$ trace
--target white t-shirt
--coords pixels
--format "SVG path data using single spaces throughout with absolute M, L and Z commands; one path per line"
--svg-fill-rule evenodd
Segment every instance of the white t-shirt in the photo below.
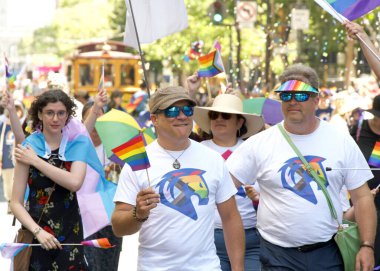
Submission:
M 329 240 L 337 230 L 337 223 L 332 217 L 325 196 L 316 183 L 303 169 L 303 164 L 281 133 L 278 127 L 274 126 L 249 138 L 235 151 L 226 162 L 232 175 L 242 182 L 249 183 L 258 182 L 260 186 L 260 206 L 258 210 L 257 228 L 264 239 L 274 244 L 284 247 L 295 247 Z M 352 167 L 367 168 L 368 165 L 357 145 L 349 134 L 337 130 L 329 123 L 321 121 L 319 127 L 312 133 L 308 135 L 299 135 L 289 134 L 292 140 L 320 177 L 328 182 L 327 189 L 332 200 L 340 221 L 342 217 L 342 208 L 340 200 L 340 193 L 344 183 L 348 190 L 356 189 L 373 177 L 371 171 L 339 170 L 326 171 L 325 167 L 338 168 L 347 168 Z
M 239 212 L 241 216 L 244 228 L 247 229 L 256 227 L 256 212 L 253 206 L 253 201 L 246 195 L 243 184 L 238 190 L 237 195 L 236 193 L 235 198 Z M 239 146 L 244 142 L 242 139 L 238 139 L 237 144 L 231 147 L 226 147 L 220 146 L 215 144 L 213 140 L 206 140 L 201 142 L 201 144 L 205 145 L 210 148 L 217 151 L 226 161 L 231 153 Z M 215 213 L 215 228 L 222 229 L 222 224 L 220 216 L 218 211 L 216 208 Z M 258 184 L 254 183 L 254 188 L 259 191 Z
M 176 270 L 195 270 L 220 270 L 220 263 L 216 253 L 214 242 L 214 214 L 215 204 L 221 203 L 229 199 L 236 194 L 236 190 L 223 159 L 219 154 L 200 144 L 191 140 L 191 144 L 185 152 L 169 152 L 173 157 L 177 157 L 181 165 L 181 169 L 175 170 L 172 166 L 174 159 L 155 141 L 147 146 L 146 149 L 151 166 L 148 170 L 151 185 L 161 196 L 160 203 L 157 207 L 151 210 L 148 220 L 142 224 L 139 237 L 140 243 L 138 261 L 138 270 Z M 114 201 L 136 205 L 136 196 L 139 191 L 148 187 L 147 175 L 145 170 L 133 171 L 127 163 L 122 169 Z

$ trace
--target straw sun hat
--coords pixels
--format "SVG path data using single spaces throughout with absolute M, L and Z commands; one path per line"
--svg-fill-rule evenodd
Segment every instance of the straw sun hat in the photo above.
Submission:
M 194 112 L 194 119 L 200 128 L 207 133 L 210 133 L 210 126 L 211 128 L 210 120 L 208 114 L 209 111 L 242 115 L 246 120 L 245 124 L 247 128 L 247 132 L 241 135 L 241 138 L 246 138 L 259 132 L 264 126 L 264 121 L 262 117 L 258 115 L 243 112 L 243 104 L 240 98 L 234 95 L 230 94 L 221 94 L 216 97 L 211 107 L 195 107 Z

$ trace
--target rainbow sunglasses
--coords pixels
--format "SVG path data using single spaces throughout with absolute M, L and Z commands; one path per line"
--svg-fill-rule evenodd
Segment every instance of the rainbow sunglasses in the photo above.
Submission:
M 274 92 L 284 92 L 295 91 L 306 92 L 319 93 L 319 90 L 310 85 L 298 80 L 290 80 L 285 82 Z

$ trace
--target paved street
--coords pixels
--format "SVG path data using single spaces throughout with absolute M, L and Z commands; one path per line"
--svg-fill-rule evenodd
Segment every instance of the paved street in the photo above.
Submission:
M 119 266 L 118 270 L 127 271 L 132 271 L 136 270 L 137 252 L 138 240 L 138 236 L 136 233 L 135 235 L 129 236 L 123 238 L 123 248 L 120 259 Z M 16 232 L 20 226 L 19 222 L 14 228 L 12 225 L 13 216 L 6 214 L 7 208 L 7 204 L 4 200 L 0 202 L 0 224 L 1 222 L 0 231 L 0 243 L 7 242 L 12 242 Z M 0 256 L 0 270 L 9 270 L 10 263 L 11 261 Z M 104 270 L 109 270 L 106 266 Z M 1 192 L 1 196 L 3 195 Z

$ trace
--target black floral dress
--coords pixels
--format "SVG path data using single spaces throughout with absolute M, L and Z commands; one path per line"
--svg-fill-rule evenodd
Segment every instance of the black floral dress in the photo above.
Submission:
M 49 193 L 53 191 L 41 219 L 39 223 L 40 227 L 52 234 L 62 243 L 80 243 L 83 239 L 83 229 L 76 194 L 56 184 L 47 177 L 34 167 L 30 166 L 28 182 L 30 191 L 26 205 L 26 209 L 36 222 L 38 221 L 45 205 L 48 199 Z M 84 258 L 83 246 L 62 246 L 63 250 L 45 250 L 40 247 L 33 247 L 29 269 L 30 271 L 81 270 L 87 270 Z M 72 162 L 67 162 L 61 161 L 58 157 L 58 150 L 55 150 L 49 159 L 45 159 L 48 163 L 65 170 L 70 171 Z M 33 243 L 39 243 L 35 238 Z

